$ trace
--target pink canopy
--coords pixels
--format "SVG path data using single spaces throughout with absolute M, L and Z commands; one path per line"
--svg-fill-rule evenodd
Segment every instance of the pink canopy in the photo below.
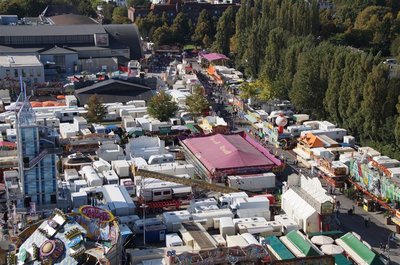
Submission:
M 275 165 L 276 164 L 258 150 L 241 136 L 239 135 L 224 135 L 219 134 L 207 137 L 189 138 L 182 141 L 190 150 L 210 172 L 217 170 L 248 167 L 262 167 Z
M 214 53 L 210 53 L 208 54 L 202 54 L 201 57 L 202 57 L 208 61 L 222 60 L 228 60 L 230 59 L 226 56 L 222 54 Z

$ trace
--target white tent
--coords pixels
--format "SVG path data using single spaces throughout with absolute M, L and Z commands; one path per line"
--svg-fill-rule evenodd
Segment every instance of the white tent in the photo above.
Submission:
M 286 213 L 289 217 L 296 221 L 300 228 L 307 233 L 314 232 L 320 232 L 319 225 L 319 216 L 316 210 L 301 197 L 292 189 L 288 189 L 282 196 L 282 208 Z
M 319 236 L 315 236 L 311 238 L 311 242 L 312 242 L 317 245 L 326 245 L 331 244 L 335 241 L 330 237 L 322 235 L 317 235 Z
M 322 251 L 323 252 L 328 255 L 335 255 L 340 254 L 344 252 L 343 248 L 337 245 L 333 244 L 326 244 L 328 245 L 323 245 L 320 247 Z

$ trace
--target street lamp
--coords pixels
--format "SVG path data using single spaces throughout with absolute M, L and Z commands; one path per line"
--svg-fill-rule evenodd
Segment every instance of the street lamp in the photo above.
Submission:
M 143 204 L 139 207 L 143 209 L 143 243 L 145 247 L 146 245 L 146 230 L 145 232 L 146 226 L 146 209 L 148 206 L 147 207 L 146 202 L 144 199 L 144 204 Z

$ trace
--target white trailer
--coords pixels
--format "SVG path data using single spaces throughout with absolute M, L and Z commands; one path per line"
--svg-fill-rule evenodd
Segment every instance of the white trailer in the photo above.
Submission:
M 298 225 L 294 220 L 290 218 L 285 214 L 281 215 L 276 215 L 274 216 L 274 220 L 278 222 L 282 225 L 282 233 L 286 234 L 294 230 L 299 230 L 299 226 Z
M 175 232 L 179 231 L 180 227 L 183 222 L 186 222 L 192 219 L 192 216 L 188 211 L 184 210 L 182 211 L 164 212 L 162 216 L 163 223 L 164 223 L 167 228 L 168 233 L 169 232 Z
M 124 224 L 128 226 L 131 230 L 132 228 L 133 230 L 135 221 L 140 220 L 139 216 L 137 215 L 129 215 L 125 216 L 118 216 L 118 221 L 120 224 Z
M 253 244 L 260 245 L 260 244 L 257 240 L 252 234 L 248 233 L 244 233 L 240 235 L 247 241 L 249 245 Z
M 238 176 L 228 176 L 228 185 L 233 188 L 240 189 L 246 191 L 250 191 L 254 192 L 267 190 L 275 188 L 275 181 L 276 177 L 274 173 L 265 173 L 263 174 L 248 175 Z
M 107 184 L 117 184 L 117 185 L 119 184 L 119 180 L 118 176 L 115 172 L 114 170 L 107 170 L 109 171 L 105 171 L 102 173 L 104 176 L 105 180 Z
M 244 192 L 236 192 L 234 193 L 224 194 L 223 196 L 219 197 L 219 201 L 218 199 L 221 208 L 227 208 L 231 206 L 235 201 L 236 199 L 243 198 L 248 198 L 248 195 Z
M 65 169 L 64 172 L 64 179 L 67 181 L 72 181 L 80 179 L 79 175 L 76 169 Z
M 247 247 L 249 245 L 247 241 L 240 235 L 231 235 L 233 236 L 228 236 L 226 237 L 227 247 Z
M 146 218 L 145 221 L 142 219 L 136 220 L 134 223 L 134 232 L 137 234 L 143 234 L 144 223 L 145 225 L 146 226 L 152 226 L 161 225 L 163 224 L 162 221 L 157 218 Z
M 162 201 L 176 199 L 181 199 L 185 198 L 193 192 L 191 186 L 187 186 L 180 184 L 171 182 L 167 182 L 154 179 L 150 178 L 145 178 L 147 179 L 142 180 L 143 184 L 136 184 L 136 191 L 138 196 L 143 196 L 146 201 Z M 136 182 L 136 176 L 135 179 Z
M 125 177 L 129 177 L 130 175 L 130 166 L 128 162 L 129 161 L 123 160 L 116 160 L 111 162 L 112 168 L 117 174 L 118 176 L 122 178 Z
M 177 233 L 173 233 L 171 234 L 167 234 L 166 237 L 166 247 L 170 247 L 183 246 L 183 241 Z
M 220 219 L 219 230 L 221 235 L 222 235 L 225 239 L 227 235 L 235 235 L 235 228 L 234 224 L 232 220 L 232 218 L 228 217 L 223 217 L 221 218 Z
M 84 166 L 80 172 L 83 176 L 87 182 L 88 186 L 91 187 L 101 186 L 103 185 L 103 181 L 101 177 L 99 175 L 94 169 L 93 167 L 89 166 Z
M 192 215 L 194 220 L 201 220 L 205 221 L 201 223 L 205 229 L 213 229 L 211 228 L 217 229 L 219 228 L 220 218 L 223 217 L 228 217 L 233 218 L 234 216 L 230 209 L 220 209 L 218 210 L 213 210 L 197 213 L 193 213 Z
M 217 247 L 226 247 L 227 244 L 226 241 L 222 235 L 218 234 L 214 235 L 212 235 L 213 238 L 217 244 Z

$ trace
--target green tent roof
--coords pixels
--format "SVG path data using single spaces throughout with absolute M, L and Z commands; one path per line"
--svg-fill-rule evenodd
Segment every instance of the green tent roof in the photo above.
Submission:
M 269 236 L 271 237 L 267 237 L 266 240 L 270 246 L 279 256 L 282 260 L 285 260 L 292 259 L 296 258 L 286 247 L 276 236 Z
M 199 133 L 199 130 L 193 125 L 195 124 L 185 124 L 186 127 L 193 133 Z
M 306 257 L 319 256 L 320 256 L 318 252 L 311 246 L 311 243 L 310 243 L 306 240 L 296 231 L 291 231 L 286 235 L 287 239 L 299 249 Z
M 371 250 L 363 243 L 351 233 L 350 232 L 339 238 L 355 252 L 366 262 L 371 265 L 383 265 L 383 263 L 380 259 L 378 255 Z
M 345 234 L 341 231 L 339 230 L 334 230 L 332 231 L 316 232 L 307 233 L 309 237 L 310 236 L 311 237 L 319 235 L 331 236 L 338 235 L 342 235 Z
M 334 256 L 335 262 L 336 265 L 353 265 L 353 263 L 346 258 L 343 254 L 339 254 Z

